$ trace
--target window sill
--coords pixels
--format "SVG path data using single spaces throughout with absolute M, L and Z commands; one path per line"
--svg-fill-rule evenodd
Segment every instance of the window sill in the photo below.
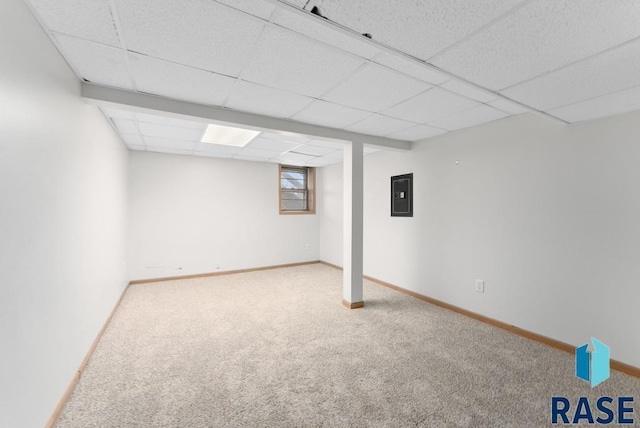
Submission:
M 316 214 L 315 210 L 313 211 L 282 211 L 282 210 L 278 213 L 281 215 L 314 215 Z

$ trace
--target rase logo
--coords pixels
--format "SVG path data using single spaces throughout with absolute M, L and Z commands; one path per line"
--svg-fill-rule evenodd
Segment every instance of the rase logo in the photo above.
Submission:
M 634 424 L 634 418 L 633 397 L 619 397 L 615 398 L 604 396 L 597 398 L 593 412 L 594 403 L 590 403 L 588 397 L 580 396 L 577 403 L 574 407 L 568 397 L 554 396 L 551 402 L 551 424 L 577 424 L 581 422 L 594 423 L 606 425 L 616 422 L 618 424 Z M 591 341 L 593 347 L 589 350 L 589 343 L 576 348 L 576 364 L 575 371 L 576 377 L 589 383 L 592 389 L 610 377 L 610 348 L 592 336 Z

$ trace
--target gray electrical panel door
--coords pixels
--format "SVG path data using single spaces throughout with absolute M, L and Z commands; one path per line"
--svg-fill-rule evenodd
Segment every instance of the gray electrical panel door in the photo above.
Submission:
M 391 216 L 412 217 L 413 215 L 413 173 L 391 177 Z

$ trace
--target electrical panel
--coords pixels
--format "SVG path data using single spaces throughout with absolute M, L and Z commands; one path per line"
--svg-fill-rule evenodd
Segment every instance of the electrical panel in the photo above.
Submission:
M 391 216 L 409 217 L 413 217 L 413 173 L 391 177 Z

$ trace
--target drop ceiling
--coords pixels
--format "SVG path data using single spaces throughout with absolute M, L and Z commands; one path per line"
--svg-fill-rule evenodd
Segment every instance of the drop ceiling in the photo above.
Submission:
M 530 111 L 569 124 L 640 109 L 640 2 L 633 0 L 424 0 L 419 2 L 311 0 L 184 0 L 25 0 L 79 78 L 95 84 L 174 99 L 399 140 L 416 141 Z M 182 120 L 133 112 L 123 108 L 103 109 L 130 149 L 322 166 L 341 161 L 340 147 L 308 135 L 285 137 L 276 131 L 265 131 L 244 148 L 217 147 L 198 142 L 206 124 L 199 120 Z M 315 5 L 325 18 L 308 13 Z

